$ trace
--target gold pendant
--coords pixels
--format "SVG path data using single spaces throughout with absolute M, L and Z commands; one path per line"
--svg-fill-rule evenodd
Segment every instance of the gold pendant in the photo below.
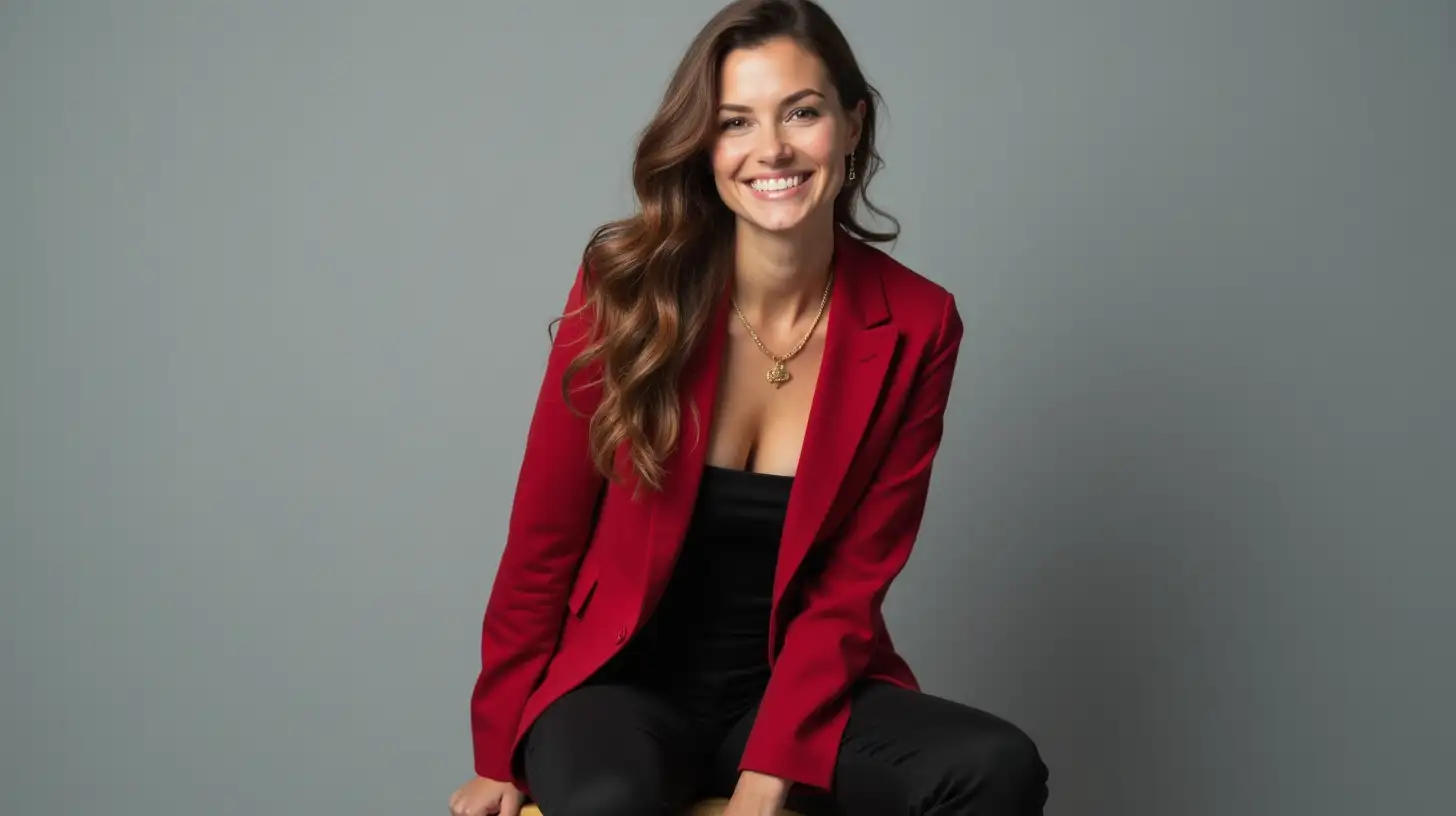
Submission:
M 768 371 L 766 377 L 767 381 L 777 389 L 790 380 L 791 376 L 787 371 L 782 361 L 776 361 L 775 365 Z

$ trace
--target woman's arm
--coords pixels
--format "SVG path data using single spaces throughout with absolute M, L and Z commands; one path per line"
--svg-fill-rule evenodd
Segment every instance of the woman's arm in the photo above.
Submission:
M 872 653 L 874 625 L 887 590 L 908 560 L 922 520 L 934 458 L 942 437 L 944 416 L 964 328 L 952 297 L 947 296 L 937 340 L 933 341 L 894 436 L 870 486 L 834 540 L 824 570 L 805 584 L 804 608 L 787 627 L 784 640 L 740 764 L 742 771 L 753 771 L 827 790 L 831 784 L 843 728 L 849 717 L 849 688 L 864 674 Z
M 562 378 L 567 366 L 589 341 L 590 310 L 575 314 L 584 301 L 583 271 L 579 269 L 555 336 L 533 414 L 515 491 L 506 542 L 483 618 L 481 655 L 483 664 L 470 701 L 475 773 L 496 780 L 511 780 L 510 750 L 524 705 L 543 674 L 563 625 L 569 589 L 591 534 L 592 518 L 606 481 L 595 468 L 589 453 L 588 418 L 600 400 L 600 385 L 572 390 L 572 403 L 582 414 L 574 413 L 563 400 Z M 597 379 L 595 368 L 587 368 L 572 383 L 591 383 Z

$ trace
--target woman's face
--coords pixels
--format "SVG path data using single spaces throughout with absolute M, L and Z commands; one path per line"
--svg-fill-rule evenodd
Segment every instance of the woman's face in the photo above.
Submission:
M 863 101 L 848 111 L 844 110 L 822 62 L 789 38 L 777 38 L 755 47 L 736 50 L 727 54 L 721 73 L 718 135 L 712 150 L 712 165 L 718 193 L 742 223 L 770 232 L 788 232 L 820 218 L 832 219 L 833 203 L 847 176 L 847 158 L 858 142 L 864 110 Z

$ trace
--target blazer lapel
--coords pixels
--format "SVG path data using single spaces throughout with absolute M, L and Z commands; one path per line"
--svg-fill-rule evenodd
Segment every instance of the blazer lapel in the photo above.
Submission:
M 778 632 L 777 617 L 781 601 L 796 572 L 821 533 L 856 452 L 873 415 L 895 354 L 898 332 L 890 321 L 879 270 L 867 261 L 855 238 L 836 230 L 835 281 L 825 346 L 780 546 L 773 593 L 774 624 L 771 631 Z

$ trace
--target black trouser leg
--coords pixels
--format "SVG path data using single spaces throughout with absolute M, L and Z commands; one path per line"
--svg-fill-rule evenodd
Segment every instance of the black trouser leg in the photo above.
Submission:
M 885 816 L 890 813 L 917 816 L 1040 816 L 1048 795 L 1048 772 L 1033 741 L 1022 730 L 997 716 L 959 703 L 881 683 L 864 683 L 855 690 L 851 702 L 851 713 L 838 756 L 831 797 L 795 790 L 787 806 L 806 814 L 834 814 L 838 816 Z M 730 792 L 756 710 L 752 711 L 733 728 L 720 746 L 712 777 L 712 788 L 723 796 Z
M 651 691 L 621 684 L 600 684 L 580 687 L 550 705 L 529 730 L 523 746 L 524 771 L 533 799 L 547 816 L 675 816 L 695 798 L 706 757 L 702 738 L 676 708 Z

